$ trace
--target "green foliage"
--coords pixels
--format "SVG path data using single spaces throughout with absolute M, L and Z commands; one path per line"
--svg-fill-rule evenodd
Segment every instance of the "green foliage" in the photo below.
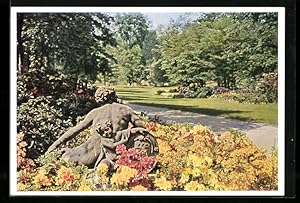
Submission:
M 270 72 L 276 72 L 277 68 L 277 17 L 275 13 L 266 14 L 262 13 L 248 15 L 235 13 L 235 14 L 222 13 L 222 14 L 211 13 L 203 15 L 199 18 L 198 22 L 190 23 L 179 31 L 171 27 L 164 33 L 160 37 L 157 51 L 160 53 L 161 57 L 160 61 L 161 69 L 165 71 L 165 75 L 176 84 L 181 84 L 186 86 L 192 83 L 204 83 L 209 80 L 213 80 L 217 82 L 219 86 L 223 86 L 231 89 L 244 87 L 259 80 L 263 73 Z
M 144 41 L 145 38 L 148 33 L 148 23 L 146 20 L 145 16 L 144 16 L 140 13 L 132 13 L 130 14 L 118 14 L 115 18 L 115 25 L 118 32 L 118 40 L 122 40 L 127 48 L 131 48 L 136 45 L 137 45 L 141 48 L 142 48 Z
M 212 95 L 214 91 L 214 89 L 213 87 L 205 86 L 206 87 L 194 86 L 194 85 L 192 82 L 191 85 L 187 87 L 185 86 L 180 86 L 177 90 L 182 97 L 191 98 L 206 98 Z M 181 98 L 179 97 L 181 96 L 177 97 L 175 98 Z
M 19 46 L 18 53 L 21 59 L 18 63 L 22 70 L 21 72 L 25 72 L 36 66 L 41 67 L 62 69 L 67 73 L 75 73 L 79 75 L 84 75 L 93 81 L 98 73 L 104 74 L 110 71 L 108 61 L 111 57 L 106 50 L 106 45 L 114 45 L 114 39 L 110 30 L 111 18 L 104 14 L 98 13 L 63 13 L 59 14 L 55 13 L 49 13 L 45 14 L 39 13 L 18 14 L 18 36 L 20 36 L 18 39 Z
M 278 99 L 278 87 L 277 74 L 273 73 L 268 73 L 270 74 L 264 74 L 256 84 L 256 89 L 249 88 L 239 89 L 232 91 L 226 91 L 216 92 L 216 94 L 212 96 L 222 98 L 226 100 L 230 100 L 239 102 L 240 103 L 252 103 L 256 104 L 265 103 L 277 103 Z
M 82 116 L 95 107 L 96 104 L 92 102 L 92 98 L 87 100 L 87 98 L 91 92 L 84 92 L 82 89 L 79 95 L 79 89 L 76 89 L 75 79 L 70 75 L 62 75 L 59 71 L 43 68 L 32 68 L 25 74 L 18 76 L 17 97 L 18 104 L 17 111 L 18 132 L 22 132 L 25 134 L 24 139 L 28 144 L 26 147 L 27 153 L 27 157 L 34 159 L 41 154 L 43 154 L 46 150 L 59 136 L 63 134 L 66 129 L 76 124 L 78 116 Z
M 18 106 L 18 113 L 17 117 L 18 123 L 18 131 L 24 132 L 25 136 L 24 140 L 28 143 L 27 150 L 27 157 L 35 159 L 39 155 L 45 153 L 46 150 L 50 145 L 55 140 L 63 133 L 65 129 L 72 126 L 71 118 L 66 117 L 63 113 L 62 108 L 54 104 L 55 100 L 50 96 L 38 96 L 40 97 L 30 99 L 25 103 Z
M 142 14 L 138 13 L 131 14 L 120 14 L 116 15 L 114 24 L 116 29 L 117 47 L 109 47 L 109 52 L 116 60 L 110 60 L 110 65 L 112 68 L 112 74 L 108 76 L 113 83 L 120 82 L 126 83 L 131 85 L 135 83 L 138 84 L 148 79 L 149 71 L 146 64 L 151 63 L 151 59 L 154 54 L 150 51 L 155 44 L 156 37 L 154 32 L 150 33 L 148 30 L 148 23 L 146 19 Z
M 278 78 L 277 74 L 273 73 L 268 73 L 270 74 L 263 74 L 261 79 L 260 80 L 258 85 L 257 86 L 257 90 L 259 94 L 260 95 L 265 97 L 266 98 L 265 102 L 268 103 L 278 102 Z
M 116 68 L 117 72 L 118 75 L 114 77 L 119 77 L 118 80 L 130 84 L 136 83 L 140 84 L 142 80 L 146 78 L 145 68 L 143 64 L 142 66 L 142 52 L 141 48 L 137 45 L 135 45 L 131 48 L 127 49 L 126 47 L 119 45 L 118 47 L 114 48 L 112 46 L 112 52 L 117 62 L 112 62 L 112 66 Z
M 213 93 L 213 88 L 211 87 L 201 87 L 203 88 L 199 88 L 196 92 L 197 92 L 197 98 L 206 98 L 212 95 Z

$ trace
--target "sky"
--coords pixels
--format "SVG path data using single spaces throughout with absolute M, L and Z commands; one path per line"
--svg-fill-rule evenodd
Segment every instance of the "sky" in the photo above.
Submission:
M 160 25 L 168 25 L 170 23 L 171 19 L 176 19 L 180 16 L 187 13 L 141 13 L 144 14 L 151 22 L 153 30 L 154 29 L 155 29 Z M 199 13 L 189 13 L 188 18 L 192 20 L 194 20 L 198 18 L 199 17 Z
M 155 29 L 160 25 L 168 25 L 172 19 L 175 20 L 179 18 L 180 16 L 185 15 L 188 19 L 193 20 L 197 19 L 199 17 L 200 13 L 187 13 L 179 12 L 175 13 L 170 12 L 166 13 L 167 12 L 161 13 L 142 12 L 139 13 L 141 13 L 145 16 L 147 17 L 151 24 L 151 29 Z M 107 14 L 111 15 L 115 15 L 117 13 L 108 12 Z

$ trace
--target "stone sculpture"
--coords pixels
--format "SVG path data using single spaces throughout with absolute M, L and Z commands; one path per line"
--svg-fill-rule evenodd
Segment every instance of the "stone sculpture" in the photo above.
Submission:
M 79 146 L 72 148 L 66 148 L 62 149 L 63 153 L 62 158 L 69 161 L 82 165 L 86 165 L 90 168 L 96 168 L 99 163 L 104 163 L 112 167 L 117 157 L 115 150 L 116 146 L 120 144 L 125 144 L 129 148 L 135 147 L 146 151 L 148 155 L 153 156 L 158 155 L 158 145 L 154 137 L 144 128 L 143 123 L 130 107 L 120 103 L 114 89 L 102 87 L 97 89 L 95 95 L 95 99 L 101 106 L 92 110 L 85 116 L 84 120 L 80 122 L 75 126 L 67 131 L 49 147 L 46 153 L 50 152 L 57 148 L 61 144 L 77 135 L 80 132 L 92 125 L 92 134 L 88 140 Z M 128 128 L 130 124 L 132 128 Z

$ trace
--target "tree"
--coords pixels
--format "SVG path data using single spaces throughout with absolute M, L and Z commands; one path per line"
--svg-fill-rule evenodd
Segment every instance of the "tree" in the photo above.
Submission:
M 116 32 L 117 30 L 118 36 L 118 40 L 120 40 L 124 41 L 125 45 L 127 48 L 131 48 L 135 45 L 137 45 L 141 48 L 143 44 L 145 38 L 148 33 L 149 24 L 144 16 L 140 13 L 134 13 L 130 14 L 120 14 L 116 15 L 115 20 Z
M 34 66 L 60 69 L 67 74 L 74 73 L 78 75 L 84 75 L 93 81 L 98 73 L 105 73 L 110 71 L 108 64 L 108 60 L 111 56 L 106 51 L 106 46 L 115 44 L 109 26 L 111 23 L 111 18 L 104 14 L 98 13 L 64 13 L 60 14 L 52 13 L 27 13 L 18 15 L 18 39 L 19 61 L 19 67 L 23 67 L 23 71 Z M 27 55 L 27 66 L 24 61 Z
M 277 72 L 277 30 L 276 15 L 263 13 L 258 15 L 254 14 L 208 13 L 210 14 L 202 14 L 196 22 L 188 24 L 180 31 L 172 27 L 164 29 L 164 32 L 160 32 L 158 49 L 161 57 L 160 61 L 161 69 L 165 71 L 166 76 L 175 83 L 187 85 L 190 83 L 204 83 L 209 80 L 215 80 L 219 86 L 224 86 L 228 88 L 233 88 L 245 86 L 248 87 L 252 84 L 255 85 L 255 81 L 259 80 L 263 73 Z
M 140 84 L 143 79 L 146 79 L 146 75 L 144 66 L 142 64 L 142 52 L 141 48 L 137 45 L 135 45 L 131 48 L 130 49 L 126 48 L 126 45 L 119 44 L 117 47 L 111 47 L 111 52 L 116 60 L 117 61 L 112 61 L 112 66 L 116 74 L 112 77 L 117 77 L 119 81 L 117 82 L 123 82 L 128 84 L 131 85 L 135 83 Z
M 115 30 L 117 34 L 117 44 L 118 44 L 116 48 L 110 48 L 112 54 L 116 59 L 116 61 L 111 61 L 111 63 L 114 68 L 114 74 L 112 74 L 110 78 L 117 77 L 122 81 L 128 84 L 138 83 L 139 84 L 144 80 L 148 79 L 149 71 L 147 68 L 149 63 L 151 63 L 152 54 L 151 49 L 156 45 L 155 37 L 155 33 L 150 33 L 148 29 L 149 27 L 146 17 L 139 13 L 134 13 L 132 14 L 120 14 L 116 15 L 115 20 Z

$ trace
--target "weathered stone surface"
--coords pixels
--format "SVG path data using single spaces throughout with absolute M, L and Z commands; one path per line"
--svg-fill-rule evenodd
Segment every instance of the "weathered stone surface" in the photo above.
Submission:
M 63 153 L 62 158 L 68 161 L 74 162 L 81 165 L 85 165 L 91 168 L 96 168 L 99 163 L 104 163 L 112 167 L 117 159 L 117 155 L 115 149 L 118 144 L 125 144 L 127 148 L 139 148 L 145 151 L 150 156 L 156 156 L 158 153 L 158 145 L 156 139 L 144 128 L 143 123 L 130 107 L 123 104 L 117 103 L 118 99 L 117 95 L 115 93 L 114 89 L 101 87 L 96 91 L 95 96 L 96 101 L 103 105 L 90 111 L 80 123 L 70 129 L 66 132 L 50 146 L 47 152 L 48 153 L 59 147 L 59 145 L 72 138 L 82 131 L 92 125 L 92 136 L 85 142 L 79 146 L 74 148 L 66 148 L 62 149 Z M 128 128 L 130 123 L 133 128 Z

